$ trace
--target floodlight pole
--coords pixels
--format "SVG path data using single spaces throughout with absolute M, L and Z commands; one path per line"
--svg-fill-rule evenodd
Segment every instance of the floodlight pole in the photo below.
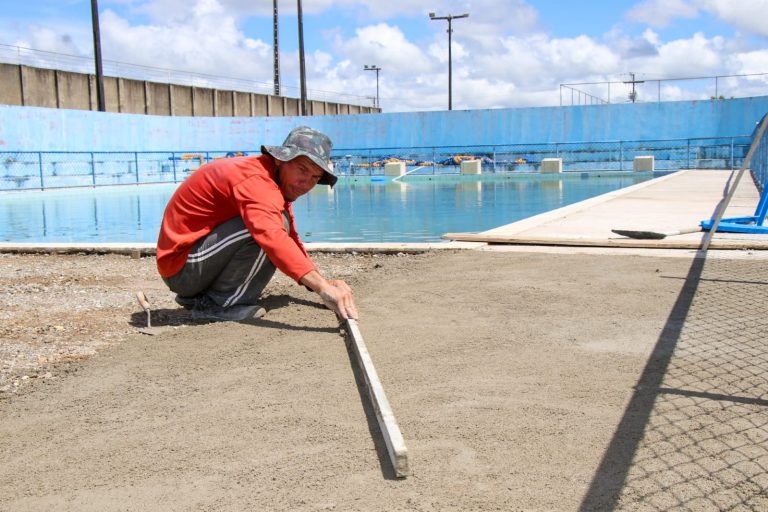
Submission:
M 102 112 L 106 112 L 104 92 L 104 86 L 101 51 L 99 23 L 98 7 L 97 0 L 91 0 L 92 22 L 95 67 L 96 77 L 96 89 L 98 110 Z
M 429 16 L 431 20 L 448 20 L 448 27 L 447 31 L 448 35 L 448 110 L 452 110 L 452 48 L 451 50 L 452 42 L 452 20 L 455 19 L 465 18 L 469 17 L 469 13 L 466 13 L 459 15 L 436 16 L 434 12 L 430 12 Z
M 364 70 L 375 71 L 376 73 L 376 99 L 373 107 L 380 109 L 379 90 L 379 71 L 382 69 L 376 65 L 364 65 Z
M 304 49 L 302 5 L 301 0 L 297 0 L 298 20 L 299 53 L 300 73 L 300 110 L 299 115 L 307 115 L 307 101 L 306 78 L 305 68 Z
M 273 0 L 273 41 L 274 63 L 274 96 L 280 96 L 280 81 L 279 58 L 279 45 L 278 22 L 278 0 Z

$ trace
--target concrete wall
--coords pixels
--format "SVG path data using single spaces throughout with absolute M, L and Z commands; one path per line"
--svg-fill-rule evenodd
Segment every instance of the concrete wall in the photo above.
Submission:
M 21 74 L 22 97 L 25 104 L 33 104 L 37 106 L 56 108 L 59 106 L 59 98 L 57 94 L 57 75 L 54 71 L 32 68 L 26 68 L 22 67 Z
M 278 98 L 270 102 L 270 117 L 197 117 L 176 117 L 134 114 L 119 114 L 49 108 L 0 106 L 0 151 L 223 151 L 236 150 L 257 151 L 261 144 L 280 144 L 290 129 L 304 123 L 326 132 L 333 139 L 335 149 L 528 144 L 556 142 L 625 141 L 725 137 L 750 135 L 756 124 L 768 110 L 768 96 L 751 98 L 636 104 L 380 114 L 375 116 L 347 114 L 297 117 L 298 99 Z M 194 89 L 194 109 L 197 116 L 211 103 L 200 98 L 206 97 L 211 100 L 211 90 Z
M 193 105 L 193 88 L 189 86 L 173 85 L 170 88 L 171 92 L 170 96 L 173 100 L 172 111 L 171 115 L 176 116 L 194 116 Z
M 15 105 L 23 105 L 22 100 L 21 71 L 20 66 L 0 63 L 0 104 Z
M 88 110 L 91 108 L 89 99 L 89 95 L 82 94 L 82 91 L 89 91 L 92 85 L 90 82 L 88 75 L 65 73 L 57 73 L 57 96 L 59 100 L 58 108 Z M 19 90 L 19 98 L 21 97 Z
M 196 116 L 210 117 L 214 116 L 214 90 L 201 88 L 193 88 L 193 115 Z
M 219 90 L 111 77 L 104 77 L 105 107 L 108 112 L 177 116 L 233 117 L 298 115 L 298 99 L 244 92 Z M 38 68 L 14 64 L 0 63 L 0 103 L 5 105 L 94 110 L 98 110 L 95 75 Z M 313 115 L 321 115 L 319 111 L 334 110 L 333 103 L 311 101 Z M 371 107 L 354 106 L 351 113 L 371 113 L 380 111 Z M 270 110 L 267 104 L 279 107 Z
M 130 113 L 143 114 L 147 113 L 147 91 L 144 83 L 120 78 L 118 81 L 118 88 L 119 92 L 118 96 L 119 108 L 119 112 Z M 166 114 L 166 112 L 156 112 L 159 113 Z

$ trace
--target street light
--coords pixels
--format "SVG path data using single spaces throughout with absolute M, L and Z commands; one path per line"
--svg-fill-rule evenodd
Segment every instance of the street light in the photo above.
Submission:
M 448 20 L 448 30 L 447 28 L 448 37 L 448 110 L 452 110 L 452 54 L 451 50 L 452 32 L 452 20 L 455 19 L 465 18 L 469 17 L 469 13 L 458 15 L 436 16 L 434 12 L 430 12 L 429 16 L 431 20 Z
M 97 107 L 99 111 L 106 112 L 102 61 L 99 23 L 98 4 L 97 0 L 91 0 L 92 25 L 94 49 L 94 54 L 96 78 Z
M 364 70 L 375 71 L 376 73 L 376 100 L 374 106 L 380 109 L 379 92 L 379 71 L 382 69 L 376 65 L 368 65 L 364 65 Z
M 280 96 L 280 79 L 279 58 L 279 54 L 278 9 L 278 0 L 273 0 L 273 58 L 274 80 L 274 96 Z
M 301 0 L 297 0 L 298 22 L 299 53 L 300 79 L 300 97 L 299 114 L 303 116 L 307 114 L 307 97 L 306 80 L 304 48 L 303 27 L 302 5 Z

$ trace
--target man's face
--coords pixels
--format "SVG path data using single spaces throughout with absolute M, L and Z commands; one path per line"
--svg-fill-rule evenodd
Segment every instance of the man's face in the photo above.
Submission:
M 278 162 L 280 171 L 279 178 L 280 184 L 280 188 L 284 198 L 288 201 L 294 201 L 311 190 L 323 176 L 324 171 L 321 169 L 308 158 L 303 155 L 286 162 Z

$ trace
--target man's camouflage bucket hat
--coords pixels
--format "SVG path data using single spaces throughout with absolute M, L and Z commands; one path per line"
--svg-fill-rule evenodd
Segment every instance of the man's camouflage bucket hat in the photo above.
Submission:
M 330 157 L 332 143 L 328 136 L 307 126 L 302 126 L 293 129 L 286 138 L 282 146 L 261 146 L 261 153 L 267 153 L 281 161 L 286 162 L 303 155 L 309 158 L 325 172 L 318 183 L 334 186 L 338 178 L 333 173 Z

